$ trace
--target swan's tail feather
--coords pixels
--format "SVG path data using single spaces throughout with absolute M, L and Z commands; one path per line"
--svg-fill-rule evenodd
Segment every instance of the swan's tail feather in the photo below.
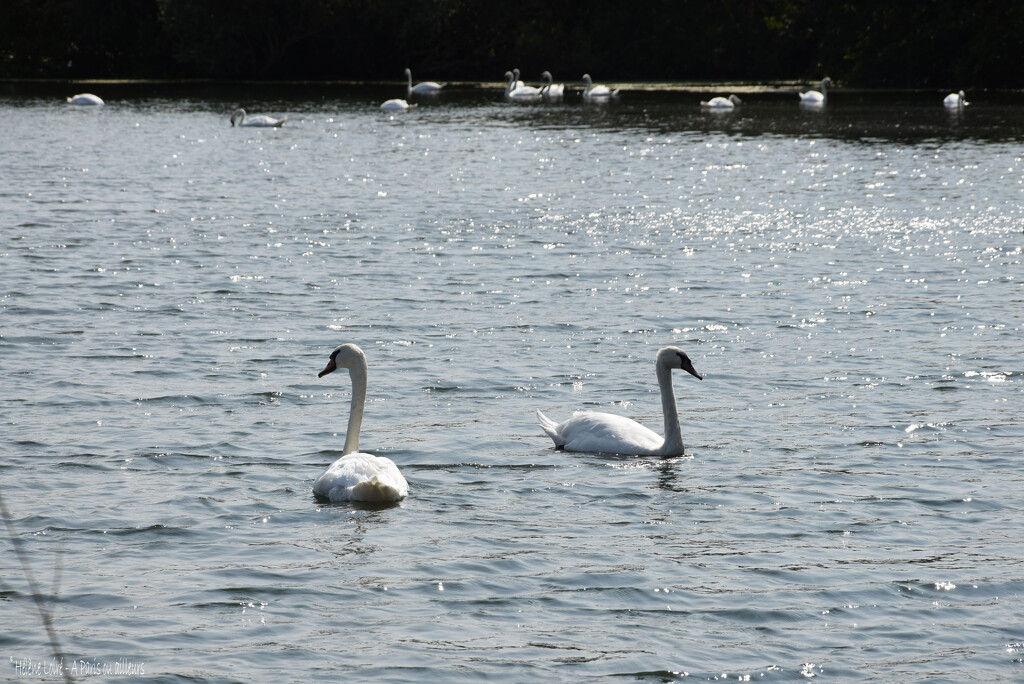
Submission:
M 565 441 L 562 435 L 557 431 L 558 423 L 545 416 L 540 410 L 536 410 L 539 423 L 543 431 L 553 440 L 555 447 L 560 449 L 565 446 Z

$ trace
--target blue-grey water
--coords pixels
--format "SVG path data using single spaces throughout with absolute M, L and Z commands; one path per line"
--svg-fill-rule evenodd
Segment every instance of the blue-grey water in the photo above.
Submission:
M 833 93 L 825 110 L 801 110 L 794 93 L 751 93 L 733 114 L 701 113 L 698 93 L 629 91 L 612 104 L 504 105 L 498 89 L 462 88 L 396 117 L 376 110 L 388 87 L 95 86 L 107 106 L 89 110 L 64 104 L 72 88 L 13 86 L 0 95 L 0 375 L 3 379 L 0 491 L 51 616 L 68 671 L 84 681 L 545 681 L 805 680 L 997 681 L 1024 680 L 1024 100 L 980 92 L 962 116 L 945 112 L 941 94 Z M 684 347 L 705 379 L 675 374 L 686 455 L 663 460 L 557 452 L 536 424 L 535 409 L 561 419 L 583 408 L 622 413 L 662 431 L 653 355 L 667 343 Z M 371 378 L 360 447 L 398 462 L 412 488 L 409 498 L 390 509 L 324 504 L 311 496 L 312 479 L 342 452 L 350 389 L 344 373 L 316 378 L 330 351 L 344 341 L 363 347 Z M 0 563 L 0 667 L 8 681 L 53 680 L 61 676 L 6 529 Z M 227 116 L 240 103 L 253 112 L 289 117 L 282 129 L 231 128 Z

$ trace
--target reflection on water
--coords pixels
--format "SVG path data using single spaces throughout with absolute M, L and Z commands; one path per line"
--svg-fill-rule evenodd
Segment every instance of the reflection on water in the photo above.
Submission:
M 806 112 L 793 92 L 756 89 L 728 114 L 701 110 L 709 93 L 627 90 L 617 102 L 586 106 L 573 91 L 560 104 L 508 105 L 498 88 L 459 86 L 399 117 L 376 110 L 400 85 L 106 85 L 101 110 L 71 110 L 57 85 L 13 84 L 0 99 L 6 125 L 0 188 L 0 371 L 7 380 L 2 478 L 5 498 L 41 577 L 60 548 L 67 561 L 52 612 L 69 655 L 98 662 L 143 661 L 153 677 L 230 681 L 343 675 L 358 680 L 586 680 L 622 674 L 631 679 L 733 676 L 776 681 L 807 677 L 913 679 L 1014 678 L 1019 672 L 1019 566 L 1022 291 L 1020 97 L 979 92 L 961 117 L 944 110 L 941 93 L 869 93 L 831 90 L 825 108 Z M 563 418 L 580 407 L 611 411 L 661 429 L 653 350 L 670 343 L 685 348 L 706 380 L 676 385 L 686 456 L 669 460 L 558 453 L 536 423 L 535 409 Z M 412 490 L 401 506 L 379 510 L 318 504 L 309 488 L 343 444 L 349 389 L 316 380 L 325 352 L 349 340 L 365 349 L 372 373 L 361 444 L 398 462 Z M 3 564 L 7 656 L 42 661 L 49 650 L 10 554 Z M 289 118 L 282 129 L 232 129 L 227 118 L 236 106 Z

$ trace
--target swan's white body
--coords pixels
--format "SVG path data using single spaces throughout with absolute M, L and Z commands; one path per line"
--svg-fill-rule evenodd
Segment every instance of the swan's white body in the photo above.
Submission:
M 685 353 L 677 347 L 666 347 L 658 351 L 656 367 L 663 408 L 665 437 L 661 436 L 644 426 L 630 419 L 613 414 L 598 412 L 578 413 L 568 420 L 559 424 L 548 418 L 538 410 L 538 419 L 543 430 L 553 441 L 556 448 L 570 451 L 652 456 L 672 456 L 682 454 L 684 449 L 671 375 L 672 369 L 682 369 L 702 380 Z
M 734 109 L 737 105 L 741 104 L 740 98 L 734 94 L 732 94 L 727 97 L 718 96 L 706 101 L 701 101 L 701 107 L 713 109 Z
M 506 72 L 505 76 L 508 82 L 504 94 L 506 100 L 513 102 L 536 102 L 542 100 L 542 95 L 540 89 L 530 86 L 517 86 L 519 82 L 514 72 Z
M 249 117 L 243 108 L 239 108 L 232 113 L 230 120 L 232 126 L 259 127 L 280 127 L 286 122 L 287 118 L 276 119 L 265 115 L 258 115 Z
M 316 495 L 334 502 L 355 501 L 377 503 L 397 502 L 408 495 L 409 485 L 393 461 L 387 458 L 358 452 L 358 443 L 367 387 L 367 365 L 365 356 L 359 347 L 353 344 L 343 344 L 334 350 L 327 365 L 317 376 L 322 377 L 339 368 L 349 369 L 352 385 L 352 394 L 347 432 L 342 456 L 321 473 L 313 483 L 313 490 Z
M 407 67 L 404 72 L 407 78 L 407 98 L 411 98 L 413 95 L 424 96 L 436 95 L 440 93 L 445 84 L 440 84 L 436 82 L 429 81 L 419 83 L 413 86 L 412 79 L 411 70 Z
M 546 100 L 551 100 L 562 99 L 564 94 L 564 84 L 554 84 L 552 74 L 548 71 L 544 71 L 541 76 L 545 83 L 541 90 L 542 97 Z
M 92 106 L 103 105 L 104 101 L 99 97 L 90 93 L 81 93 L 68 98 L 67 101 L 69 104 L 83 106 Z
M 416 106 L 415 104 L 409 104 L 405 99 L 389 99 L 380 105 L 380 109 L 384 111 L 404 111 Z
M 811 90 L 806 92 L 799 92 L 800 100 L 802 104 L 817 105 L 824 105 L 827 101 L 827 86 L 833 85 L 831 81 L 827 76 L 821 82 L 820 91 Z
M 583 100 L 606 100 L 619 97 L 620 89 L 611 90 L 610 88 L 604 85 L 593 85 L 590 74 L 584 74 L 582 78 L 586 85 L 586 87 L 582 94 Z
M 948 108 L 961 110 L 965 107 L 970 104 L 965 98 L 965 94 L 962 90 L 957 93 L 951 93 L 944 98 L 943 102 L 944 106 Z

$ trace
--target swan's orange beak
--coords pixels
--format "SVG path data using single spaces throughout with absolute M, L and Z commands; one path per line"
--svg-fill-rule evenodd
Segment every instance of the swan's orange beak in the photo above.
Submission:
M 318 373 L 318 378 L 322 377 L 336 370 L 337 368 L 336 363 L 334 358 L 331 358 L 328 363 L 323 370 Z

